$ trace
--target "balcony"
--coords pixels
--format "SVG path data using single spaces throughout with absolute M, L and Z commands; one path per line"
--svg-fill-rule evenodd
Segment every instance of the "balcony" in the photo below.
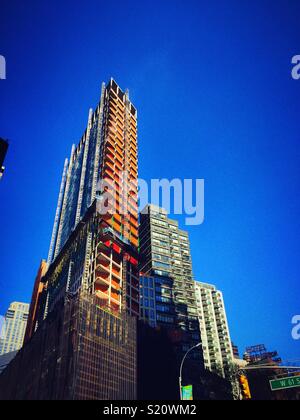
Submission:
M 110 123 L 108 127 L 107 134 L 107 138 L 112 138 L 110 139 L 114 140 L 116 135 L 116 130 L 115 126 L 114 126 Z
M 109 169 L 107 168 L 109 167 L 105 168 L 104 172 L 105 174 L 103 178 L 104 178 L 105 181 L 106 179 L 106 175 L 110 180 L 115 181 L 114 174 L 114 172 Z
M 118 268 L 113 265 L 112 268 L 112 277 L 113 281 L 118 282 L 118 284 L 121 280 L 122 282 L 122 273 L 120 269 L 121 268 Z
M 110 261 L 107 257 L 103 255 L 101 258 L 101 256 L 97 257 L 96 275 L 100 275 L 104 274 L 105 277 L 110 274 Z
M 110 284 L 109 273 L 105 274 L 100 274 L 101 271 L 99 270 L 97 271 L 96 272 L 96 280 L 95 282 L 97 286 L 101 286 L 101 289 L 104 293 L 104 291 L 108 291 Z
M 133 246 L 137 248 L 139 246 L 139 242 L 138 239 L 131 238 L 131 240 L 130 241 Z
M 115 154 L 115 150 L 114 143 L 115 143 L 113 139 L 109 138 L 108 137 L 105 145 L 107 154 L 108 153 L 110 153 L 113 157 Z
M 117 293 L 113 291 L 111 291 L 111 300 L 112 302 L 118 304 L 119 306 L 121 302 L 120 301 L 120 293 Z
M 119 164 L 122 169 L 123 167 L 123 160 L 122 156 L 119 155 L 119 153 L 115 153 L 114 157 Z
M 101 290 L 96 288 L 95 291 L 96 296 L 99 298 L 102 304 L 107 305 L 107 302 L 109 298 L 107 292 Z
M 115 161 L 114 154 L 108 149 L 107 148 L 106 155 L 105 154 L 106 158 L 107 162 L 108 162 L 112 165 L 114 165 Z
M 122 129 L 117 125 L 117 137 L 120 141 L 120 142 L 124 144 L 124 134 Z
M 137 239 L 139 234 L 138 229 L 136 229 L 132 224 L 131 227 L 131 231 L 132 235 L 134 235 Z
M 117 156 L 123 161 L 123 151 L 121 147 L 116 143 L 115 148 Z
M 114 160 L 113 158 L 112 163 L 107 159 L 106 159 L 104 164 L 105 166 L 105 167 L 109 168 L 112 172 L 113 174 L 114 172 Z
M 121 287 L 121 280 L 120 276 L 112 272 L 112 278 L 110 281 L 110 275 L 108 271 L 107 273 L 105 268 L 102 269 L 98 267 L 96 271 L 96 282 L 95 280 L 96 285 L 101 287 L 102 292 L 107 292 L 110 288 L 116 290 L 114 291 L 119 291 Z

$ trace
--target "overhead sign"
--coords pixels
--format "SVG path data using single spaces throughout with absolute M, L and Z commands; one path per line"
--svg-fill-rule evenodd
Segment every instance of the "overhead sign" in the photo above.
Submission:
M 273 380 L 270 381 L 271 390 L 274 391 L 286 389 L 295 388 L 300 387 L 300 376 L 293 376 L 295 377 L 290 377 Z

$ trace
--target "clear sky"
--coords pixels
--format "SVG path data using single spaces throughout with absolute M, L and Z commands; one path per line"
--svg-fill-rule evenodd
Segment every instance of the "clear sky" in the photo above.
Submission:
M 6 173 L 0 184 L 0 314 L 4 313 L 12 300 L 29 301 L 35 275 L 40 259 L 47 256 L 64 158 L 69 155 L 71 144 L 78 142 L 86 125 L 89 107 L 96 105 L 99 99 L 101 82 L 114 77 L 123 89 L 128 87 L 139 114 L 139 170 L 141 178 L 204 178 L 206 183 L 205 208 L 205 223 L 197 227 L 189 227 L 195 276 L 198 280 L 216 284 L 224 293 L 232 338 L 242 349 L 248 345 L 264 343 L 272 350 L 276 348 L 285 359 L 300 358 L 300 343 L 291 339 L 291 317 L 300 313 L 300 273 L 299 172 L 300 150 L 299 144 L 300 82 L 291 78 L 291 57 L 300 53 L 300 4 L 298 0 L 151 0 L 79 1 L 1 0 L 0 31 L 0 53 L 7 59 L 7 81 L 0 80 L 0 136 L 10 139 L 10 147 L 6 162 Z

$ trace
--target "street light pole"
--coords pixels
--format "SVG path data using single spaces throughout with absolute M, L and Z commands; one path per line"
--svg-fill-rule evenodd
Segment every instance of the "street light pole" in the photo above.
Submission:
M 196 348 L 198 348 L 202 346 L 202 343 L 198 343 L 198 344 L 189 349 L 184 356 L 181 363 L 180 368 L 179 382 L 180 394 L 180 400 L 182 400 L 182 371 L 184 363 L 189 353 L 195 349 Z

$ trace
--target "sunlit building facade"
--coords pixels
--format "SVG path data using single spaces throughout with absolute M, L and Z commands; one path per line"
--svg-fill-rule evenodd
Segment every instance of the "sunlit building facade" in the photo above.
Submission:
M 12 302 L 9 307 L 5 315 L 0 334 L 0 355 L 10 353 L 18 350 L 22 347 L 24 340 L 25 332 L 28 318 L 29 308 L 29 304 L 18 302 Z
M 138 226 L 137 183 L 138 172 L 137 161 L 137 112 L 134 106 L 130 101 L 128 92 L 123 92 L 113 79 L 107 85 L 103 84 L 100 101 L 96 109 L 89 112 L 87 127 L 77 147 L 73 144 L 70 158 L 65 160 L 58 202 L 52 236 L 48 259 L 49 264 L 55 259 L 69 237 L 97 196 L 99 184 L 99 180 L 104 180 L 106 184 L 111 185 L 113 191 L 116 195 L 116 211 L 106 217 L 106 223 L 115 230 L 121 239 L 138 248 Z
M 188 350 L 191 346 L 199 343 L 200 337 L 195 291 L 195 286 L 193 278 L 189 237 L 186 231 L 179 229 L 178 222 L 168 218 L 167 212 L 163 209 L 151 204 L 142 211 L 140 217 L 140 237 L 142 284 L 141 282 L 142 310 L 141 314 L 144 320 L 147 314 L 152 315 L 151 309 L 144 305 L 149 302 L 146 295 L 147 289 L 143 290 L 145 286 L 145 277 L 149 277 L 149 281 L 153 279 L 155 286 L 155 296 L 156 304 L 155 318 L 156 324 L 166 326 L 182 332 L 182 352 Z
M 27 325 L 25 335 L 24 342 L 27 342 L 33 335 L 38 325 L 37 319 L 39 310 L 40 300 L 45 289 L 45 284 L 42 280 L 46 273 L 48 268 L 48 263 L 44 260 L 42 260 L 39 267 L 35 280 L 30 305 Z
M 202 340 L 204 360 L 205 367 L 210 370 L 224 375 L 229 368 L 233 365 L 234 359 L 228 324 L 222 291 L 217 290 L 215 286 L 205 283 L 195 282 L 196 294 L 196 299 L 199 319 L 200 329 Z
M 100 101 L 94 112 L 90 109 L 87 127 L 77 147 L 73 146 L 70 159 L 65 161 L 59 195 L 48 259 L 49 266 L 60 259 L 64 249 L 69 249 L 67 243 L 75 232 L 93 206 L 95 210 L 102 216 L 97 218 L 96 224 L 89 219 L 93 230 L 86 233 L 81 249 L 75 248 L 76 257 L 72 256 L 66 269 L 64 283 L 73 293 L 82 286 L 98 296 L 103 305 L 107 305 L 120 312 L 123 304 L 131 314 L 138 316 L 139 312 L 138 243 L 138 211 L 137 180 L 138 176 L 137 159 L 137 110 L 130 101 L 128 91 L 124 93 L 112 78 L 107 85 L 103 84 Z M 55 300 L 50 289 L 45 307 L 46 311 L 50 310 Z
M 32 392 L 24 397 L 28 399 L 110 399 L 134 400 L 136 396 L 137 356 L 136 351 L 136 325 L 139 314 L 139 247 L 138 223 L 137 112 L 130 100 L 128 91 L 124 92 L 113 79 L 102 85 L 100 101 L 95 110 L 90 110 L 87 127 L 77 146 L 72 147 L 71 155 L 64 164 L 47 263 L 43 262 L 36 278 L 28 330 L 28 340 L 23 350 L 5 372 L 6 380 L 13 386 L 4 393 L 5 398 L 24 398 L 23 391 L 29 387 Z M 55 377 L 50 381 L 48 369 L 43 373 L 45 381 L 40 387 L 36 386 L 34 372 L 44 369 L 44 360 L 48 360 Z M 25 372 L 23 384 L 15 383 L 19 371 Z

